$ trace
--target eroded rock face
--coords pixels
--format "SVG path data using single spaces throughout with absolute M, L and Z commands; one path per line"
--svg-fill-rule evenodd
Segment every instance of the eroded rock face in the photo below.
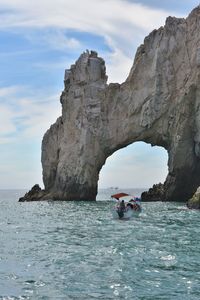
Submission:
M 142 202 L 153 201 L 163 201 L 163 199 L 165 195 L 165 193 L 164 184 L 160 183 L 158 184 L 154 184 L 152 188 L 151 188 L 147 191 L 146 191 L 141 194 L 141 198 Z
M 42 199 L 44 199 L 45 193 L 46 192 L 42 190 L 38 184 L 35 184 L 31 189 L 31 190 L 24 195 L 24 196 L 19 199 L 19 202 L 30 201 L 36 201 Z
M 143 141 L 152 145 L 162 146 L 168 151 L 169 159 L 168 163 L 169 173 L 166 179 L 164 196 L 165 200 L 185 201 L 193 194 L 200 182 L 200 29 L 200 6 L 192 11 L 187 19 L 167 18 L 165 26 L 155 30 L 146 37 L 143 44 L 138 48 L 132 69 L 126 81 L 121 84 L 107 84 L 107 79 L 104 60 L 97 56 L 96 52 L 87 52 L 82 54 L 75 64 L 65 72 L 65 87 L 60 99 L 62 106 L 62 116 L 50 128 L 44 136 L 42 144 L 42 155 L 43 177 L 45 189 L 54 199 L 77 200 L 95 200 L 99 175 L 100 170 L 108 157 L 117 150 L 137 141 Z

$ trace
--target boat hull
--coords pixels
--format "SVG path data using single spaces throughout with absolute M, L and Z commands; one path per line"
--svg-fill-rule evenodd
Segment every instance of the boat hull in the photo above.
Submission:
M 119 219 L 126 220 L 130 219 L 134 217 L 138 217 L 141 212 L 142 211 L 136 211 L 131 209 L 122 213 L 118 211 L 120 210 L 117 209 L 113 209 L 112 214 L 113 218 L 115 219 Z

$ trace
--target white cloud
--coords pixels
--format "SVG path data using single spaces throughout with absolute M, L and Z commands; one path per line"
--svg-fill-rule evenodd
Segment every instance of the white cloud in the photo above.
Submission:
M 7 86 L 5 87 L 0 87 L 0 101 L 1 103 L 1 98 L 3 97 L 12 95 L 16 93 L 20 90 L 21 90 L 21 86 Z
M 5 106 L 0 104 L 0 134 L 2 135 L 9 134 L 15 131 L 15 127 L 12 121 L 14 115 L 12 110 Z
M 30 140 L 33 138 L 39 138 L 41 139 L 44 133 L 57 118 L 57 117 L 61 115 L 61 106 L 59 102 L 59 95 L 57 94 L 52 96 L 43 91 L 36 93 L 34 97 L 30 95 L 29 87 L 23 87 L 23 95 L 24 93 L 28 96 L 24 97 L 22 94 L 22 90 L 20 90 L 20 87 L 11 87 L 0 88 L 1 102 L 5 102 L 2 104 L 0 102 L 0 144 L 9 143 L 13 142 L 20 139 L 22 140 L 25 138 Z M 8 99 L 10 101 L 6 101 Z M 1 100 L 6 99 L 3 101 Z
M 41 45 L 39 46 L 47 47 L 51 49 L 58 50 L 66 51 L 69 50 L 76 50 L 80 49 L 81 45 L 80 41 L 73 37 L 68 37 L 67 33 L 61 29 L 59 29 L 53 28 L 55 29 L 48 30 L 44 30 L 43 29 L 42 34 L 38 34 L 38 32 L 29 32 L 25 34 L 27 40 L 28 39 L 31 43 L 36 43 Z
M 44 41 L 48 44 L 54 49 L 61 50 L 59 49 L 66 50 L 70 49 L 72 50 L 80 48 L 81 44 L 78 40 L 74 38 L 70 38 L 66 37 L 66 35 L 61 31 L 57 31 L 56 33 L 47 35 L 46 34 L 45 39 Z
M 52 125 L 61 114 L 61 106 L 59 102 L 59 96 L 57 93 L 56 95 L 43 97 L 42 101 L 38 102 L 38 98 L 36 103 L 35 99 L 28 98 L 30 99 L 21 99 L 19 102 L 20 109 L 19 120 L 24 129 L 22 135 L 23 139 L 25 137 L 30 139 L 36 137 L 40 137 L 40 140 L 48 128 Z
M 10 142 L 14 138 L 8 136 L 16 131 L 16 127 L 14 123 L 15 112 L 12 106 L 8 104 L 8 100 L 7 99 L 11 100 L 13 96 L 21 90 L 21 86 L 8 86 L 4 87 L 1 87 L 0 90 L 0 144 L 2 144 Z
M 48 92 L 44 90 L 38 91 L 33 94 L 30 86 L 25 87 L 9 86 L 0 88 L 0 93 L 1 97 L 0 102 L 0 144 L 1 148 L 0 169 L 0 188 L 28 188 L 37 182 L 42 184 L 42 172 L 40 163 L 41 149 L 41 141 L 44 134 L 49 127 L 56 121 L 57 117 L 61 115 L 61 107 L 58 94 L 51 94 L 50 89 Z
M 132 59 L 125 55 L 121 50 L 117 48 L 113 48 L 113 52 L 108 54 L 105 56 L 107 72 L 108 76 L 108 82 L 116 82 L 120 83 L 121 82 L 127 77 L 131 67 L 132 63 Z
M 25 0 L 1 0 L 0 4 L 2 8 L 7 9 L 5 14 L 3 16 L 3 20 L 0 21 L 1 27 L 7 28 L 12 27 L 52 27 L 69 28 L 93 32 L 97 33 L 98 30 L 109 33 L 110 32 L 115 33 L 123 24 L 135 26 L 148 30 L 164 20 L 162 19 L 166 17 L 166 12 L 161 10 L 149 8 L 137 3 L 131 3 L 127 1 L 119 0 L 86 0 L 82 1 L 78 0 L 56 0 L 56 4 L 54 0 L 36 0 L 33 2 Z
M 112 48 L 112 55 L 107 57 L 109 61 L 107 65 L 108 73 L 110 77 L 110 81 L 117 80 L 122 81 L 128 73 L 133 60 L 133 48 L 140 43 L 146 34 L 152 30 L 164 24 L 165 18 L 171 13 L 163 10 L 150 8 L 137 3 L 133 3 L 122 0 L 86 0 L 82 1 L 78 0 L 57 0 L 56 2 L 53 0 L 37 0 L 33 1 L 21 0 L 0 0 L 1 9 L 5 9 L 5 13 L 1 15 L 0 24 L 0 29 L 25 28 L 53 28 L 58 30 L 51 39 L 51 35 L 44 37 L 50 46 L 63 49 L 67 48 L 76 49 L 80 46 L 80 42 L 76 39 L 72 37 L 68 38 L 62 32 L 63 29 L 72 29 L 78 31 L 87 32 L 104 37 L 107 43 Z

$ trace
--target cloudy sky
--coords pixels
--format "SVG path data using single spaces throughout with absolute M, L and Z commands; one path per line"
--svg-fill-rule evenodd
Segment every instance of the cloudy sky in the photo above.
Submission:
M 0 188 L 29 188 L 36 183 L 42 184 L 40 157 L 41 151 L 41 140 L 44 133 L 60 114 L 61 110 L 59 96 L 63 88 L 63 79 L 64 69 L 68 68 L 77 59 L 81 52 L 87 49 L 94 49 L 106 60 L 107 72 L 110 82 L 124 82 L 132 64 L 136 48 L 142 43 L 144 38 L 150 31 L 163 25 L 167 16 L 185 17 L 195 6 L 199 5 L 199 1 L 195 0 L 68 0 L 0 0 L 0 66 Z M 141 143 L 136 143 L 115 153 L 107 161 L 101 172 L 99 184 L 100 187 L 116 186 L 127 187 L 148 187 L 156 182 L 163 181 L 167 172 L 167 155 L 164 150 Z

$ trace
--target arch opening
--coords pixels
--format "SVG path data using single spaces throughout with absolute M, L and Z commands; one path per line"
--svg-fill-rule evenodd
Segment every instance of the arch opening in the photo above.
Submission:
M 155 184 L 159 183 L 163 183 L 166 179 L 168 172 L 168 154 L 166 150 L 162 147 L 156 146 L 152 147 L 151 145 L 144 142 L 135 142 L 124 148 L 120 149 L 115 152 L 109 157 L 107 159 L 99 174 L 98 189 L 98 193 L 103 189 L 113 189 L 115 190 L 120 189 L 124 190 L 137 189 L 141 191 L 141 192 L 147 190 Z

